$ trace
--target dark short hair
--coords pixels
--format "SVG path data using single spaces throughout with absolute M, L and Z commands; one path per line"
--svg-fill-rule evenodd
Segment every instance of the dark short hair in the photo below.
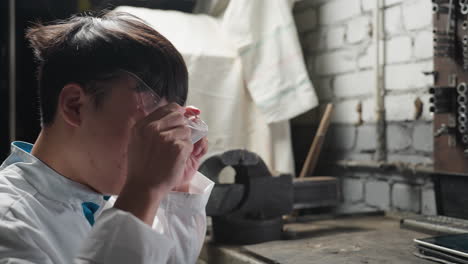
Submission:
M 43 125 L 51 124 L 55 118 L 60 92 L 65 85 L 73 82 L 81 84 L 84 88 L 86 93 L 94 95 L 94 100 L 97 108 L 109 89 L 104 85 L 96 85 L 96 82 L 103 81 L 114 73 L 124 70 L 135 74 L 153 89 L 162 97 L 171 102 L 176 102 L 183 106 L 186 101 L 188 90 L 188 75 L 186 66 L 181 55 L 171 43 L 154 29 L 138 18 L 127 13 L 112 11 L 98 15 L 89 14 L 74 16 L 69 19 L 46 25 L 39 24 L 27 30 L 26 37 L 30 43 L 38 62 L 37 75 L 39 90 L 41 120 Z

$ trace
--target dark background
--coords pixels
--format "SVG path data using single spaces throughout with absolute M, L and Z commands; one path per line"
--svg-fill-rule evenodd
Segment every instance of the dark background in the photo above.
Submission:
M 8 84 L 7 80 L 8 74 L 8 62 L 7 57 L 8 52 L 7 47 L 8 25 L 8 5 L 7 7 L 8 1 L 0 1 L 0 160 L 3 160 L 9 142 L 8 133 Z

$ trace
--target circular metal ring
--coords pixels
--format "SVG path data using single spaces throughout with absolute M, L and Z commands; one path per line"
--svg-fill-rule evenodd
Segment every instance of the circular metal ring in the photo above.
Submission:
M 433 13 L 437 13 L 439 10 L 439 5 L 435 3 L 433 3 L 433 5 L 432 9 Z
M 468 3 L 468 1 L 466 0 L 459 0 L 459 2 L 460 6 L 465 5 L 467 5 Z
M 459 95 L 457 98 L 457 102 L 461 105 L 466 105 L 466 96 L 464 95 Z
M 457 88 L 457 92 L 460 94 L 466 94 L 467 90 L 468 92 L 468 87 L 466 83 L 464 82 L 462 82 L 458 84 Z
M 462 114 L 464 115 L 459 115 L 458 118 L 458 122 L 459 124 L 464 126 L 466 125 L 466 121 L 467 121 L 466 115 Z
M 466 127 L 464 125 L 460 125 L 459 128 L 459 132 L 463 134 L 464 133 L 466 133 Z
M 464 5 L 462 6 L 461 7 L 461 12 L 463 15 L 467 15 L 468 13 L 468 5 Z
M 458 113 L 461 114 L 465 114 L 466 116 L 466 106 L 464 105 L 460 105 L 458 108 Z
M 466 135 L 463 135 L 462 139 L 463 143 L 468 144 L 468 135 L 464 134 Z

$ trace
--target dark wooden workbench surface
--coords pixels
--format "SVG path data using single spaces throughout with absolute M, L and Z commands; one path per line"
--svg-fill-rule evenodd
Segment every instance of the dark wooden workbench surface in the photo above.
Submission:
M 418 258 L 412 254 L 415 250 L 413 238 L 427 237 L 429 235 L 400 228 L 398 219 L 390 218 L 383 216 L 362 216 L 323 220 L 311 221 L 304 223 L 287 224 L 286 229 L 296 234 L 296 238 L 292 240 L 277 241 L 241 247 L 220 246 L 207 242 L 202 254 L 203 260 L 199 263 L 269 263 L 302 264 L 307 263 L 316 264 L 369 263 L 393 263 L 397 264 L 416 263 L 435 263 Z

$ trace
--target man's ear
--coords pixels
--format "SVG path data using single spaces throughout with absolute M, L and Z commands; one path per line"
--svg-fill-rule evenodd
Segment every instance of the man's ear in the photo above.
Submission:
M 60 93 L 58 103 L 58 113 L 61 115 L 65 122 L 74 127 L 80 126 L 83 120 L 83 106 L 88 100 L 86 95 L 82 86 L 76 83 L 69 83 L 64 86 Z

